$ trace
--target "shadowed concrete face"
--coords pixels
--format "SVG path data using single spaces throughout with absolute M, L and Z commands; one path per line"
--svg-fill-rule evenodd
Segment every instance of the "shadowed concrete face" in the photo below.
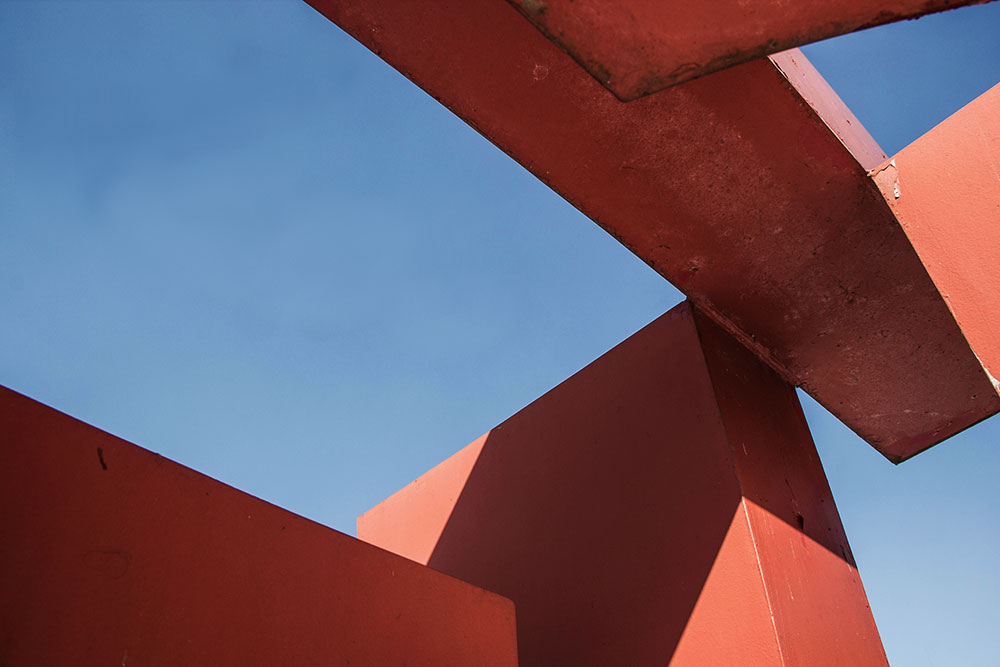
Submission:
M 514 609 L 510 601 L 438 573 L 270 505 L 75 420 L 9 390 L 0 387 L 0 636 L 0 664 L 9 667 L 33 665 L 361 665 L 369 667 L 405 665 L 516 666 Z
M 359 519 L 359 537 L 515 600 L 517 608 L 520 665 L 664 665 L 745 664 L 884 665 L 886 660 L 829 491 L 793 389 L 685 302 L 638 333 Z

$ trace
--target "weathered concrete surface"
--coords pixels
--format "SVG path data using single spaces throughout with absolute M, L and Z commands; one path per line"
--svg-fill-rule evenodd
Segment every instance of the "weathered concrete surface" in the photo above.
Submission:
M 793 389 L 711 321 L 684 302 L 466 448 L 358 519 L 360 538 L 511 598 L 516 605 L 521 667 L 540 665 L 837 665 L 886 665 L 886 660 L 834 503 Z
M 995 389 L 1000 372 L 1000 85 L 996 85 L 873 171 L 873 177 L 948 306 L 973 350 L 991 378 Z
M 477 129 L 653 267 L 790 382 L 801 387 L 891 460 L 899 462 L 1000 410 L 999 398 L 895 216 L 868 175 L 886 156 L 800 53 L 793 51 L 727 69 L 625 104 L 616 98 L 508 4 L 499 0 L 407 0 L 312 0 L 315 7 Z
M 0 662 L 5 667 L 48 665 L 311 665 L 516 666 L 514 608 L 510 601 L 441 574 L 270 505 L 75 420 L 9 390 L 0 387 Z
M 703 0 L 692 2 L 674 2 L 659 0 L 509 0 L 545 35 L 567 51 L 586 70 L 622 100 L 631 100 L 715 71 L 798 46 L 862 29 L 965 5 L 979 4 L 987 0 L 797 0 Z

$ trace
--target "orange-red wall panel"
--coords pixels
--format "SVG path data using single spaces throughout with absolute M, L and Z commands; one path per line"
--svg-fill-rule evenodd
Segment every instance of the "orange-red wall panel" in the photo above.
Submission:
M 9 390 L 0 387 L 0 663 L 6 667 L 49 665 L 218 665 L 337 665 L 516 666 L 514 611 L 512 602 L 290 513 L 107 434 Z

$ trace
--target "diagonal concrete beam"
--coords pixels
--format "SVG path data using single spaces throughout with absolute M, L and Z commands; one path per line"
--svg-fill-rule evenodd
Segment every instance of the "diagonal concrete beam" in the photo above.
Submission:
M 363 665 L 516 666 L 515 611 L 510 601 L 446 576 L 266 503 L 87 425 L 0 386 L 0 635 L 0 664 L 9 667 L 36 665 Z
M 653 0 L 509 0 L 543 33 L 571 55 L 587 71 L 622 100 L 631 100 L 688 80 L 764 56 L 845 33 L 970 4 L 979 4 L 988 0 L 793 0 L 719 0 L 692 2 Z
M 1000 88 L 998 84 L 950 117 L 871 173 L 942 296 L 995 388 L 1000 377 Z
M 741 65 L 623 104 L 503 0 L 312 0 L 316 8 L 478 130 L 638 255 L 791 383 L 800 386 L 894 463 L 905 459 L 1000 410 L 1000 398 L 894 214 L 868 173 L 886 159 L 879 147 L 800 53 L 791 51 Z

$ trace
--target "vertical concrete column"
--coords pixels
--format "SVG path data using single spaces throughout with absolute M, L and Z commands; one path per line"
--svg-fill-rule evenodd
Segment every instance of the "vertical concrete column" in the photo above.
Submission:
M 514 667 L 517 663 L 513 604 L 501 597 L 459 581 L 263 502 L 0 387 L 0 664 L 5 667 L 52 666 L 317 665 L 463 667 L 483 665 Z
M 675 308 L 446 461 L 358 519 L 360 538 L 512 599 L 516 606 L 521 667 L 552 665 L 886 665 L 884 652 L 825 477 L 793 389 L 730 337 L 686 303 Z

